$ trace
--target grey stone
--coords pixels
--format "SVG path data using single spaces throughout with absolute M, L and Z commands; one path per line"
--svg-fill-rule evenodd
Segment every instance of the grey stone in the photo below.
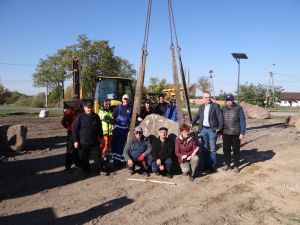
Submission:
M 8 149 L 16 151 L 21 151 L 23 148 L 26 140 L 27 132 L 28 131 L 26 126 L 21 124 L 17 124 L 19 125 L 13 125 L 8 127 L 6 137 L 7 145 Z
M 243 102 L 243 103 L 240 104 L 242 107 L 245 113 L 245 115 L 247 118 L 258 119 L 267 119 L 271 118 L 270 112 L 266 109 L 263 108 L 256 105 L 254 105 Z
M 299 121 L 300 117 L 300 115 L 291 115 L 287 118 L 286 123 L 286 125 L 289 126 L 295 126 L 296 122 Z
M 49 116 L 49 110 L 41 110 L 39 114 L 39 118 L 44 118 Z
M 140 124 L 141 128 L 142 127 L 144 135 L 149 137 L 150 135 L 150 139 L 154 136 L 158 137 L 158 132 L 160 127 L 166 127 L 168 130 L 169 137 L 173 139 L 174 137 L 174 139 L 178 136 L 179 132 L 179 127 L 178 123 L 168 119 L 166 117 L 155 114 L 149 114 Z

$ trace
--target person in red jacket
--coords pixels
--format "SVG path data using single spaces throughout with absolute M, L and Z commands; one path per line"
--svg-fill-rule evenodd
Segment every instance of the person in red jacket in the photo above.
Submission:
M 198 149 L 199 149 L 195 142 L 193 138 L 188 136 L 188 131 L 189 133 L 190 126 L 186 124 L 183 124 L 180 128 L 180 135 L 175 141 L 175 153 L 178 159 L 178 162 L 181 168 L 182 172 L 184 176 L 189 176 L 189 181 L 194 181 L 195 176 L 195 172 L 199 164 L 199 157 L 197 154 Z
M 65 160 L 65 169 L 68 170 L 70 169 L 74 161 L 75 165 L 79 167 L 79 164 L 78 151 L 74 148 L 73 143 L 72 130 L 77 117 L 81 112 L 81 105 L 80 100 L 77 96 L 73 96 L 72 106 L 65 111 L 64 114 L 61 124 L 63 125 L 63 127 L 67 129 L 67 140 L 66 145 L 67 143 L 67 148 Z

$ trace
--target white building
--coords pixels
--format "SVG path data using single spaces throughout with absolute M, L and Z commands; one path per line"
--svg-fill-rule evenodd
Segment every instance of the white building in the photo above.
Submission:
M 282 106 L 299 107 L 300 105 L 300 92 L 282 92 L 280 98 L 279 96 L 280 101 L 279 105 Z

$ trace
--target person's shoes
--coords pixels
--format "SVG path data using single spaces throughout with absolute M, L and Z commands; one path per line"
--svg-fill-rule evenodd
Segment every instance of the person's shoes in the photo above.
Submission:
M 173 178 L 173 175 L 171 173 L 167 173 L 166 177 L 167 175 L 167 178 Z
M 233 171 L 236 173 L 239 173 L 240 171 L 238 167 L 234 167 Z
M 160 176 L 160 173 L 158 172 L 153 173 L 157 176 Z
M 148 172 L 144 171 L 143 174 L 144 176 L 149 177 L 150 176 Z
M 101 176 L 108 176 L 109 174 L 109 172 L 105 171 L 100 171 L 99 174 Z
M 133 175 L 134 173 L 134 171 L 132 170 L 127 170 L 129 171 L 129 175 Z
M 194 181 L 194 177 L 190 175 L 189 176 L 189 181 L 192 182 Z
M 228 171 L 230 168 L 230 166 L 226 165 L 222 168 L 224 171 Z
M 217 172 L 216 168 L 214 167 L 210 167 L 210 172 L 213 173 Z

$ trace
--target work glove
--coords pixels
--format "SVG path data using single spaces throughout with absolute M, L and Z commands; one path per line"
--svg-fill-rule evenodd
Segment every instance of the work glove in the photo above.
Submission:
M 144 161 L 145 157 L 144 154 L 142 154 L 138 157 L 138 161 Z

